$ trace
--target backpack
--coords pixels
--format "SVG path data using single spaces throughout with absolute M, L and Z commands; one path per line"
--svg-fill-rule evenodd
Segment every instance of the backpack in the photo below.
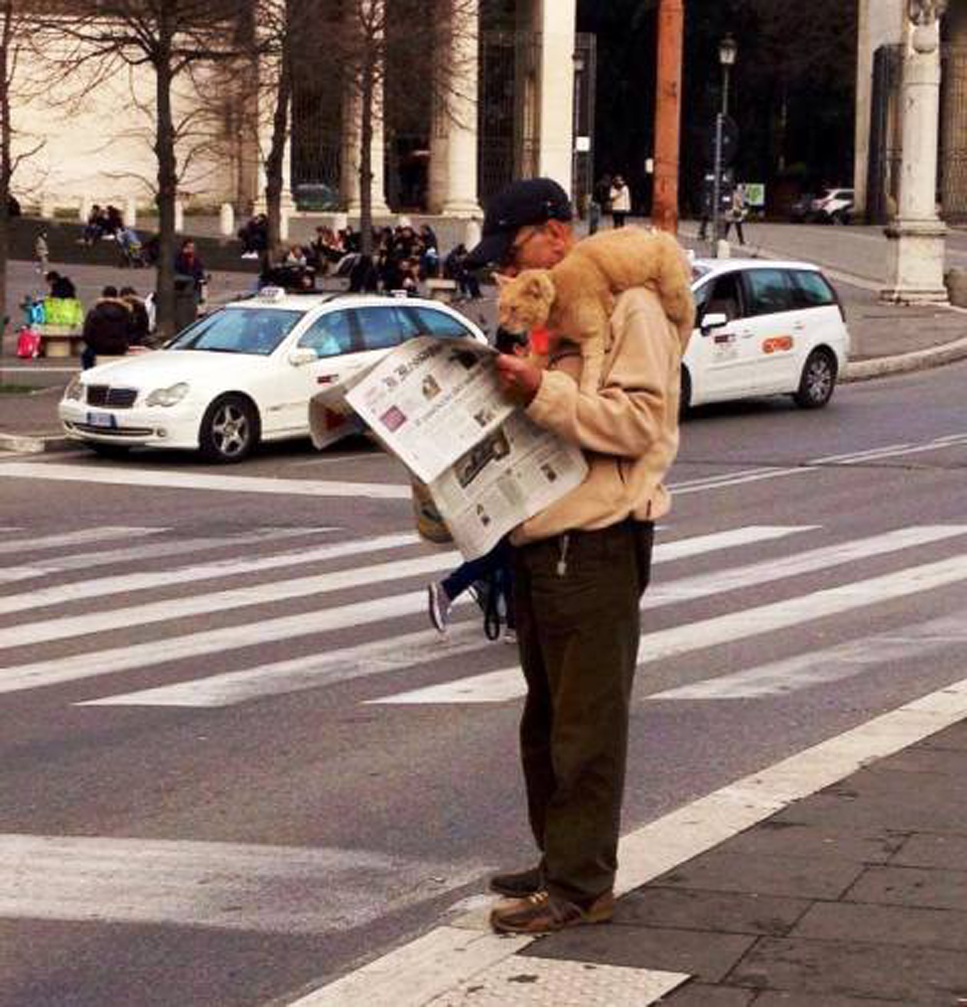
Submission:
M 31 358 L 35 358 L 40 355 L 41 337 L 39 333 L 29 327 L 24 327 L 19 331 L 16 348 L 16 353 L 18 357 L 26 359 Z

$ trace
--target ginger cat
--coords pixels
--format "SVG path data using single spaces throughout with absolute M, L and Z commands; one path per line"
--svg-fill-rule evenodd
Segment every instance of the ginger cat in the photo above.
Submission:
M 528 269 L 510 279 L 497 275 L 500 292 L 498 310 L 500 327 L 510 332 L 524 334 L 544 326 L 579 344 L 583 360 L 580 390 L 590 394 L 598 389 L 608 339 L 609 321 L 616 295 L 634 287 L 647 286 L 658 293 L 667 316 L 677 328 L 684 348 L 694 324 L 695 307 L 690 287 L 690 266 L 675 237 L 663 232 L 630 227 L 602 232 L 578 242 L 564 260 L 550 269 Z M 532 354 L 531 360 L 544 368 L 546 358 Z

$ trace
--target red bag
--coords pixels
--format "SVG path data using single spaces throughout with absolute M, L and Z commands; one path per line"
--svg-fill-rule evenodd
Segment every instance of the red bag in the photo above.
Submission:
M 22 328 L 18 335 L 16 351 L 17 356 L 21 358 L 37 358 L 40 354 L 41 342 L 41 338 L 40 334 L 29 328 Z

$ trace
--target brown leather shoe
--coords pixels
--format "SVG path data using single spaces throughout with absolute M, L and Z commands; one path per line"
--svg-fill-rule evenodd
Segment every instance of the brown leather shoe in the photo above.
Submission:
M 490 921 L 494 931 L 506 933 L 541 934 L 554 932 L 574 926 L 609 922 L 613 916 L 614 906 L 613 892 L 609 891 L 601 895 L 586 909 L 552 894 L 545 889 L 523 899 L 510 899 L 499 902 L 491 912 Z

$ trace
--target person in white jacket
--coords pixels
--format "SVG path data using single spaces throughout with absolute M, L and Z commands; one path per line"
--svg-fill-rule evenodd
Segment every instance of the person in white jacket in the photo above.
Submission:
M 624 226 L 626 219 L 631 210 L 631 198 L 630 191 L 622 176 L 616 175 L 612 181 L 610 192 L 610 197 L 613 227 L 619 228 Z

